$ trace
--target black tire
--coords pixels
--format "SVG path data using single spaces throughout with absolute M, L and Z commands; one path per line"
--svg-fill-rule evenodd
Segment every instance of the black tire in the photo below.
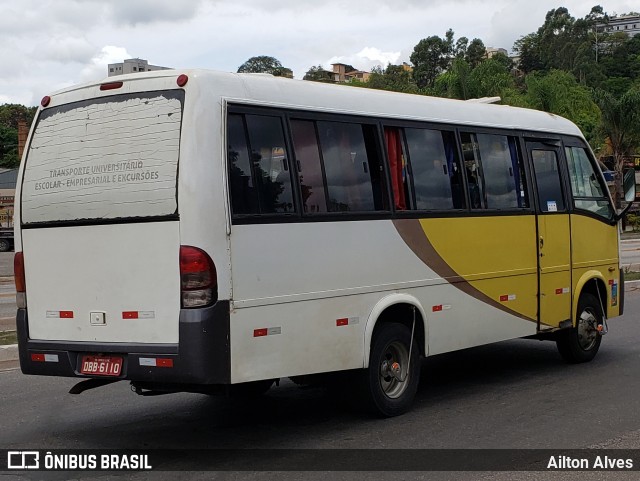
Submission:
M 0 238 L 0 252 L 7 252 L 11 250 L 11 245 L 10 241 L 6 239 Z
M 557 349 L 565 361 L 571 363 L 581 363 L 591 361 L 596 355 L 599 349 L 602 338 L 596 327 L 603 322 L 603 317 L 601 305 L 599 299 L 591 293 L 582 293 L 579 299 L 575 326 L 558 332 L 556 339 Z
M 412 404 L 418 387 L 420 374 L 420 358 L 418 345 L 414 337 L 412 348 L 410 350 L 411 336 L 411 330 L 402 324 L 394 323 L 382 324 L 375 332 L 372 341 L 369 363 L 369 368 L 360 373 L 359 392 L 359 397 L 369 411 L 375 414 L 387 417 L 397 416 L 408 411 Z M 409 363 L 409 351 L 411 351 Z

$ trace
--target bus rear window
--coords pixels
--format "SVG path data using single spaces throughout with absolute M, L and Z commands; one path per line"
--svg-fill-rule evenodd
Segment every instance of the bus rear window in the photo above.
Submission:
M 145 217 L 165 216 L 177 213 L 177 175 L 184 90 L 125 94 L 69 104 L 44 110 L 38 120 L 26 160 L 22 189 L 22 224 L 79 221 L 93 221 Z

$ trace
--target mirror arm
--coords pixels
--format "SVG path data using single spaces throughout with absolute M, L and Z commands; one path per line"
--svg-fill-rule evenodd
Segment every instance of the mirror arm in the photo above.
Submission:
M 621 220 L 624 215 L 629 211 L 634 202 L 629 202 L 627 206 L 619 213 L 615 214 L 614 216 L 616 223 L 620 220 Z

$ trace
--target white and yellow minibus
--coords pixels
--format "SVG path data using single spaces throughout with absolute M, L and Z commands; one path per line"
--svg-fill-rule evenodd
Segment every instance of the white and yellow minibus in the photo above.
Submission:
M 21 370 L 27 374 L 77 377 L 80 382 L 71 392 L 126 379 L 140 395 L 167 392 L 265 391 L 278 379 L 312 380 L 316 374 L 329 382 L 347 374 L 354 397 L 379 415 L 394 416 L 409 409 L 419 384 L 420 358 L 523 336 L 553 339 L 567 362 L 589 361 L 597 354 L 608 319 L 622 314 L 624 302 L 617 213 L 595 158 L 577 126 L 561 117 L 533 110 L 346 87 L 260 75 L 166 70 L 118 77 L 62 90 L 42 99 L 19 173 L 15 214 L 15 266 L 18 301 L 17 321 Z

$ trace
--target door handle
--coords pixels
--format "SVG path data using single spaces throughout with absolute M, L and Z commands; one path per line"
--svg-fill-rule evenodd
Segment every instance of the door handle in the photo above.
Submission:
M 539 246 L 541 250 L 544 246 L 544 240 L 543 236 L 540 236 L 539 239 Z

